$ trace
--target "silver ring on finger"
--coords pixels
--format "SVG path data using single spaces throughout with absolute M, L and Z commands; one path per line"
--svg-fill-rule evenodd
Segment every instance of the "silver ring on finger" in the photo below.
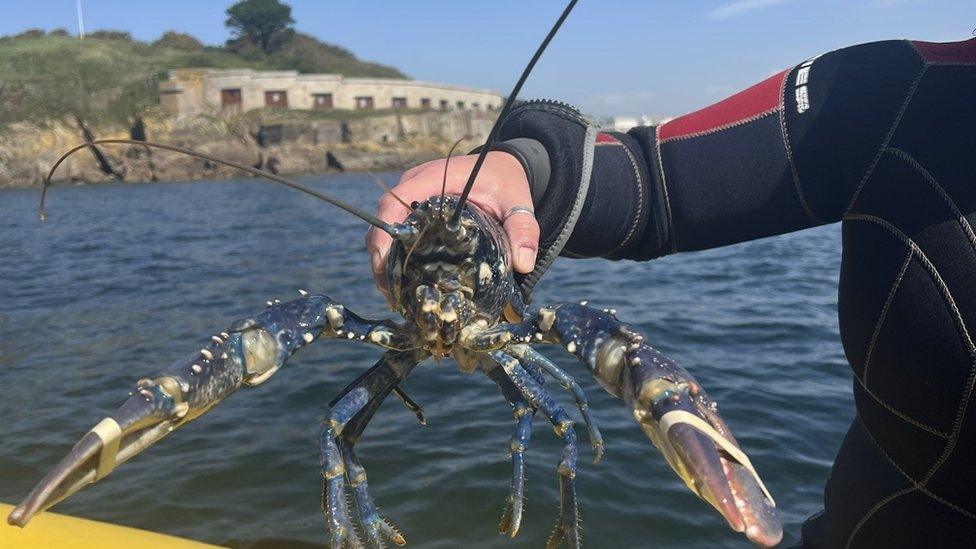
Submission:
M 502 222 L 506 222 L 509 218 L 520 213 L 524 214 L 528 214 L 534 216 L 534 211 L 531 207 L 520 205 L 518 205 L 511 208 L 507 211 L 503 217 Z

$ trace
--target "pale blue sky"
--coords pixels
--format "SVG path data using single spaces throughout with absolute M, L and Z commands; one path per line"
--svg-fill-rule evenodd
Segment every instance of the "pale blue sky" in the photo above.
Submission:
M 976 25 L 976 2 L 970 0 L 720 0 L 697 1 L 623 0 L 581 0 L 525 87 L 522 98 L 547 97 L 561 99 L 597 115 L 678 114 L 704 106 L 812 55 L 860 42 L 903 37 L 936 41 L 970 38 Z M 298 29 L 350 49 L 362 58 L 393 65 L 415 78 L 485 87 L 506 92 L 563 6 L 562 0 L 498 0 L 491 2 L 360 0 L 291 0 Z M 184 30 L 213 45 L 227 39 L 224 10 L 233 0 L 83 0 L 86 31 L 111 28 L 130 31 L 136 38 L 152 40 L 168 29 Z M 0 35 L 35 27 L 50 29 L 62 26 L 76 32 L 75 0 L 0 0 Z

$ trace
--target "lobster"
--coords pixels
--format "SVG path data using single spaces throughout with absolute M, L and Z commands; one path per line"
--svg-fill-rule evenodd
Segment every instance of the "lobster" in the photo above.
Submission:
M 604 442 L 590 412 L 586 394 L 574 378 L 534 348 L 540 345 L 556 345 L 574 355 L 608 393 L 622 399 L 643 431 L 690 490 L 717 510 L 733 529 L 760 546 L 776 545 L 783 535 L 773 499 L 703 388 L 687 371 L 649 345 L 642 329 L 617 319 L 615 310 L 594 308 L 585 303 L 558 303 L 530 311 L 515 280 L 508 242 L 498 221 L 465 200 L 489 147 L 485 145 L 461 196 L 437 196 L 409 205 L 410 213 L 402 223 L 390 224 L 321 193 L 263 171 L 173 146 L 124 140 L 102 140 L 79 145 L 62 156 L 98 144 L 127 143 L 167 149 L 223 163 L 312 194 L 358 216 L 394 238 L 385 275 L 394 308 L 403 321 L 364 318 L 329 296 L 301 291 L 297 300 L 268 302 L 263 312 L 234 322 L 155 377 L 141 379 L 119 409 L 96 424 L 11 512 L 7 522 L 24 527 L 33 516 L 108 474 L 173 431 L 199 417 L 238 390 L 267 382 L 298 350 L 321 339 L 341 339 L 375 345 L 384 351 L 379 360 L 331 400 L 319 438 L 321 470 L 324 484 L 323 507 L 331 548 L 363 546 L 347 503 L 346 492 L 353 493 L 359 522 L 369 547 L 382 547 L 387 539 L 403 546 L 405 538 L 389 519 L 379 514 L 369 490 L 366 472 L 355 451 L 357 441 L 383 401 L 393 392 L 425 423 L 424 411 L 398 386 L 423 360 L 452 357 L 463 372 L 481 371 L 493 380 L 513 410 L 516 427 L 508 447 L 514 472 L 498 531 L 515 537 L 522 524 L 525 477 L 524 457 L 536 413 L 542 413 L 564 445 L 557 467 L 559 490 L 558 520 L 547 546 L 581 547 L 579 500 L 575 486 L 580 451 L 574 419 L 544 388 L 548 377 L 573 395 L 597 463 L 604 453 Z M 498 117 L 503 120 L 528 73 L 576 1 L 570 3 L 529 64 Z M 497 136 L 497 122 L 486 143 Z

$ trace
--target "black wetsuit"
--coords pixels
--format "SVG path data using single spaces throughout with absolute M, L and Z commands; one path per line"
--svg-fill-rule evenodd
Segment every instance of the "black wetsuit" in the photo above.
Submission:
M 976 346 L 976 41 L 952 43 L 888 41 L 850 47 L 813 58 L 713 106 L 654 127 L 598 134 L 575 110 L 555 102 L 531 102 L 516 108 L 503 125 L 501 148 L 519 156 L 529 174 L 543 235 L 538 270 L 523 281 L 526 293 L 556 255 L 646 260 L 672 253 L 716 247 L 843 220 L 843 255 L 839 296 L 840 332 L 853 373 L 857 414 L 836 459 L 825 493 L 825 509 L 803 525 L 803 544 L 812 547 L 976 547 Z

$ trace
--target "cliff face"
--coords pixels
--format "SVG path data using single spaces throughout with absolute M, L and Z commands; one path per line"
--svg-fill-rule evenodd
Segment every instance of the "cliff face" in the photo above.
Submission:
M 472 136 L 469 149 L 486 138 L 494 118 L 494 113 L 471 111 L 393 113 L 330 119 L 311 119 L 295 113 L 266 113 L 257 118 L 224 119 L 207 117 L 188 119 L 150 118 L 134 124 L 132 128 L 112 127 L 86 128 L 77 123 L 59 123 L 42 127 L 26 124 L 11 125 L 0 137 L 0 187 L 39 185 L 60 154 L 85 140 L 86 131 L 92 138 L 144 138 L 149 141 L 177 145 L 280 174 L 295 174 L 350 170 L 400 170 L 444 155 L 455 141 L 465 135 Z M 91 150 L 80 150 L 62 164 L 51 180 L 57 183 L 84 183 L 211 179 L 243 176 L 238 170 L 170 152 L 125 145 L 98 146 L 98 155 Z

